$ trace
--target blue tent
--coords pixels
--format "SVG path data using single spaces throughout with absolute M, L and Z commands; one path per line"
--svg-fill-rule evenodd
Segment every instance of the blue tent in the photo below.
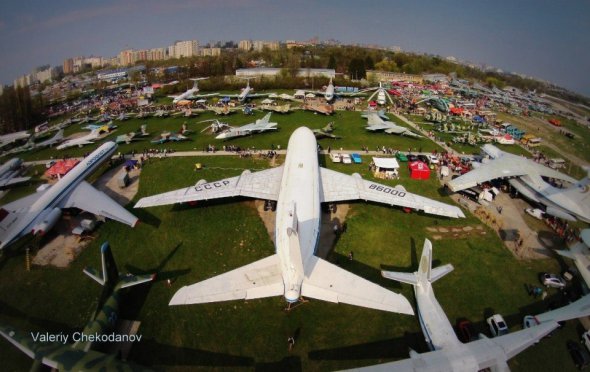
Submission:
M 230 102 L 231 99 L 230 98 L 226 96 L 227 97 L 222 98 L 221 101 L 221 102 L 226 103 Z

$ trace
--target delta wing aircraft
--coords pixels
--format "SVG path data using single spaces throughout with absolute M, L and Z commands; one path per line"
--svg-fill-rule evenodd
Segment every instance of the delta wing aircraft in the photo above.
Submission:
M 272 93 L 250 93 L 254 90 L 251 86 L 250 88 L 249 81 L 253 78 L 247 77 L 249 78 L 242 78 L 246 80 L 247 80 L 247 86 L 241 90 L 241 93 L 236 95 L 236 94 L 225 95 L 226 97 L 233 98 L 237 99 L 240 103 L 245 103 L 248 99 L 257 98 L 267 97 Z
M 242 196 L 277 201 L 275 234 L 276 238 L 276 254 L 234 270 L 195 284 L 181 288 L 170 301 L 170 305 L 176 305 L 259 298 L 282 295 L 290 305 L 298 301 L 301 296 L 309 297 L 336 303 L 342 303 L 413 315 L 412 307 L 404 297 L 388 290 L 315 256 L 320 230 L 320 203 L 326 203 L 359 199 L 420 210 L 433 214 L 456 218 L 464 216 L 460 208 L 409 193 L 401 186 L 391 187 L 364 180 L 357 174 L 351 176 L 320 167 L 318 163 L 317 144 L 313 131 L 303 126 L 294 131 L 290 138 L 285 163 L 279 167 L 252 173 L 245 171 L 239 176 L 208 183 L 199 182 L 194 186 L 140 199 L 134 207 L 139 208 L 229 197 Z
M 59 129 L 54 136 L 46 140 L 36 143 L 34 140 L 34 136 L 30 137 L 28 142 L 24 145 L 20 147 L 11 150 L 6 153 L 17 153 L 46 147 L 50 147 L 62 141 L 64 137 L 64 129 Z
M 120 275 L 108 243 L 107 241 L 101 246 L 102 266 L 102 273 L 90 268 L 84 269 L 84 273 L 104 287 L 100 302 L 94 315 L 81 332 L 76 332 L 70 335 L 66 334 L 58 342 L 44 342 L 40 339 L 35 341 L 34 337 L 41 337 L 43 333 L 30 332 L 26 333 L 20 332 L 10 327 L 0 325 L 0 334 L 34 361 L 32 370 L 37 370 L 43 365 L 62 371 L 78 371 L 103 370 L 124 371 L 139 370 L 141 367 L 123 362 L 114 355 L 110 355 L 92 350 L 93 342 L 91 338 L 113 332 L 117 321 L 122 291 L 127 288 L 154 280 L 155 275 L 149 275 L 135 276 L 130 274 Z M 136 335 L 117 335 L 129 338 Z M 71 337 L 75 343 L 69 343 Z
M 578 181 L 564 174 L 523 157 L 507 153 L 490 144 L 486 144 L 481 148 L 494 159 L 449 182 L 448 186 L 453 191 L 459 191 L 493 179 L 502 178 L 509 178 L 508 182 L 524 197 L 546 207 L 545 213 L 572 221 L 578 219 L 590 223 L 590 177 Z M 559 188 L 552 186 L 543 179 L 551 178 L 569 182 L 571 186 L 567 188 Z
M 278 123 L 274 122 L 270 122 L 270 118 L 273 113 L 267 113 L 262 119 L 258 119 L 253 123 L 248 124 L 240 127 L 230 127 L 222 132 L 216 136 L 216 139 L 232 139 L 230 138 L 245 136 L 257 133 L 260 133 L 271 130 L 277 130 Z
M 330 122 L 324 127 L 320 129 L 314 129 L 313 132 L 317 140 L 318 139 L 327 138 L 335 139 L 339 139 L 342 137 L 333 134 L 333 132 L 335 128 L 334 122 Z
M 384 371 L 418 371 L 441 372 L 451 371 L 458 372 L 466 371 L 475 372 L 489 368 L 499 371 L 509 371 L 507 360 L 513 357 L 538 341 L 546 335 L 558 327 L 558 323 L 552 320 L 537 326 L 506 335 L 490 339 L 480 334 L 479 340 L 464 344 L 458 340 L 452 326 L 434 295 L 431 283 L 441 278 L 453 270 L 453 266 L 449 264 L 432 269 L 432 243 L 426 238 L 418 270 L 414 273 L 406 273 L 386 271 L 382 271 L 382 275 L 386 278 L 413 285 L 418 309 L 418 316 L 422 330 L 431 352 L 420 354 L 410 349 L 409 359 L 362 368 L 359 370 Z
M 113 142 L 107 142 L 95 150 L 56 183 L 48 188 L 5 205 L 0 208 L 0 249 L 21 237 L 29 233 L 36 235 L 42 235 L 56 224 L 62 213 L 63 208 L 76 208 L 115 220 L 133 227 L 139 221 L 136 217 L 105 194 L 97 190 L 84 180 L 115 152 L 117 145 Z
M 0 137 L 0 148 L 2 148 L 13 143 L 23 140 L 27 139 L 32 135 L 26 131 L 19 131 L 21 132 L 8 133 L 10 134 L 2 135 Z
M 416 138 L 420 138 L 421 136 L 411 131 L 407 128 L 397 125 L 390 121 L 383 120 L 377 112 L 367 112 L 367 125 L 366 129 L 370 131 L 383 131 L 388 134 L 395 134 L 408 136 Z
M 315 95 L 319 95 L 324 97 L 327 103 L 333 102 L 335 98 L 340 97 L 353 97 L 364 96 L 365 94 L 361 92 L 335 92 L 335 88 L 332 81 L 332 78 L 330 78 L 329 83 L 325 90 L 323 91 L 304 90 L 305 93 L 310 93 Z
M 22 183 L 27 182 L 31 177 L 18 177 L 21 171 L 21 166 L 24 160 L 17 158 L 12 158 L 4 163 L 0 168 L 0 188 L 7 188 Z
M 218 93 L 202 94 L 197 94 L 199 91 L 198 85 L 198 81 L 208 79 L 209 78 L 205 77 L 200 78 L 190 78 L 194 83 L 192 88 L 179 95 L 175 96 L 168 96 L 173 99 L 173 104 L 177 104 L 183 101 L 196 100 L 202 98 L 214 96 L 218 96 Z

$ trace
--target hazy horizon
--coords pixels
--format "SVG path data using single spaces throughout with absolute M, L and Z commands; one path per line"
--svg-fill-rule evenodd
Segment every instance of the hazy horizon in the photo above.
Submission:
M 59 0 L 48 2 L 35 0 L 27 2 L 4 1 L 0 5 L 0 45 L 4 52 L 0 57 L 0 82 L 11 85 L 16 78 L 41 65 L 62 65 L 64 58 L 95 55 L 112 58 L 125 48 L 143 49 L 169 46 L 176 40 L 198 40 L 202 45 L 211 41 L 268 40 L 306 40 L 316 36 L 321 40 L 335 39 L 345 44 L 375 44 L 401 47 L 403 51 L 449 56 L 545 80 L 590 97 L 590 78 L 587 70 L 590 65 L 590 2 L 581 0 L 565 2 L 527 0 L 515 2 L 503 0 L 482 3 L 456 0 L 429 4 L 413 1 L 374 1 L 369 4 L 351 1 L 294 1 L 248 0 L 158 1 L 152 0 L 90 1 L 73 5 L 71 1 Z

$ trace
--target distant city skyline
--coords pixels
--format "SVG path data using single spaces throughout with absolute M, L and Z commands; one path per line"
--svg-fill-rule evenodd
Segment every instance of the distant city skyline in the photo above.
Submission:
M 129 0 L 74 3 L 66 0 L 17 2 L 8 0 L 0 3 L 0 82 L 9 85 L 18 77 L 41 65 L 60 66 L 65 58 L 94 55 L 108 57 L 116 56 L 123 49 L 145 49 L 169 46 L 177 40 L 199 40 L 202 45 L 211 41 L 270 40 L 306 40 L 316 36 L 321 40 L 336 39 L 345 44 L 378 44 L 384 46 L 399 46 L 405 51 L 450 56 L 548 81 L 590 97 L 590 2 L 579 0 L 565 2 L 524 0 L 518 2 L 503 0 L 482 3 L 464 0 L 438 1 L 427 5 L 422 2 L 375 0 L 369 3 L 350 1 L 219 0 L 183 1 Z

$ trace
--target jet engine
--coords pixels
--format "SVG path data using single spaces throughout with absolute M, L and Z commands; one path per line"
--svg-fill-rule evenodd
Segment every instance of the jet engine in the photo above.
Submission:
M 62 212 L 60 208 L 55 208 L 48 211 L 44 211 L 40 216 L 40 222 L 36 223 L 33 227 L 31 231 L 33 235 L 43 235 L 53 227 L 57 222 L 61 216 Z

